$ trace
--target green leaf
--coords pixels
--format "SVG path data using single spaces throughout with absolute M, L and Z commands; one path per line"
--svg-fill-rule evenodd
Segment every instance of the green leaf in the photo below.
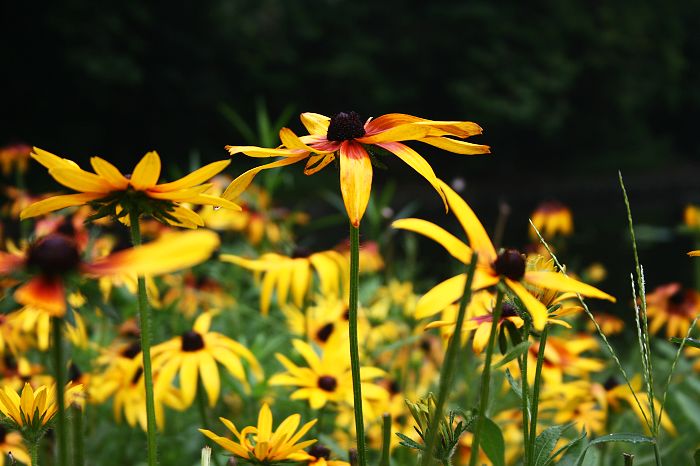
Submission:
M 693 457 L 695 465 L 696 466 L 700 466 L 700 449 L 697 449 L 694 454 Z
M 525 353 L 531 345 L 531 341 L 524 341 L 510 349 L 500 361 L 492 366 L 492 369 L 497 369 L 517 358 L 521 355 Z
M 565 430 L 569 428 L 573 424 L 569 424 L 565 425 L 557 425 L 549 427 L 537 436 L 535 442 L 533 462 L 534 466 L 543 466 L 550 462 L 550 455 L 559 439 Z
M 686 346 L 692 346 L 690 347 L 700 348 L 700 340 L 692 338 L 685 338 L 674 337 L 670 338 L 671 343 L 683 344 Z
M 614 433 L 591 440 L 586 448 L 579 457 L 577 462 L 577 466 L 583 466 L 587 451 L 590 447 L 598 444 L 612 442 L 635 443 L 644 443 L 655 444 L 656 442 L 654 438 L 649 437 L 634 433 Z
M 419 450 L 423 451 L 424 447 L 423 445 L 416 442 L 403 434 L 397 432 L 397 433 L 394 434 L 399 437 L 401 440 L 400 444 L 405 447 Z
M 518 397 L 518 398 L 522 399 L 522 391 L 521 386 L 518 382 L 513 379 L 512 375 L 508 369 L 507 370 L 506 368 L 505 373 L 506 378 L 510 385 L 512 389 Z
M 485 417 L 484 420 L 482 434 L 481 447 L 494 466 L 505 466 L 505 445 L 502 433 L 500 427 L 495 422 L 490 419 Z
M 554 452 L 550 457 L 545 464 L 545 466 L 553 463 L 555 458 L 560 454 L 564 452 L 567 454 L 572 451 L 577 451 L 576 447 L 581 444 L 583 449 L 585 446 L 582 441 L 586 438 L 587 434 L 584 429 L 579 437 L 572 440 L 565 445 Z M 581 452 L 577 452 L 578 455 Z

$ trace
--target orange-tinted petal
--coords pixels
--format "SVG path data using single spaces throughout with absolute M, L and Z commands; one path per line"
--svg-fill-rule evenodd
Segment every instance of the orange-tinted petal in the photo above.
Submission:
M 446 137 L 436 137 L 433 136 L 420 139 L 420 142 L 426 143 L 450 152 L 466 155 L 474 155 L 490 153 L 490 147 L 486 145 L 475 144 L 464 141 L 453 139 Z
M 425 220 L 413 218 L 405 218 L 393 222 L 391 227 L 412 231 L 424 235 L 440 244 L 454 257 L 466 264 L 470 260 L 472 253 L 470 248 L 456 237 L 439 226 Z
M 231 155 L 242 153 L 251 157 L 265 158 L 270 157 L 298 157 L 305 154 L 304 150 L 281 148 L 266 148 L 254 146 L 232 146 L 228 145 L 224 147 L 229 153 Z
M 334 152 L 327 154 L 322 154 L 310 156 L 304 170 L 304 174 L 309 175 L 315 174 L 326 166 L 330 163 L 336 159 Z
M 700 250 L 696 250 L 688 253 L 689 256 L 694 257 L 700 256 Z
M 16 290 L 14 294 L 15 300 L 21 304 L 38 308 L 48 312 L 52 315 L 60 317 L 64 315 L 66 310 L 66 300 L 65 291 L 62 279 L 58 278 L 51 278 L 40 276 L 36 276 Z
M 160 176 L 161 168 L 161 161 L 156 151 L 150 151 L 140 160 L 134 169 L 130 179 L 130 184 L 137 190 L 146 190 L 155 186 Z
M 389 128 L 385 130 L 356 139 L 359 142 L 365 144 L 377 144 L 385 142 L 391 142 L 422 139 L 430 134 L 430 128 L 426 126 L 419 126 L 412 124 L 406 124 Z
M 368 204 L 370 195 L 373 171 L 369 156 L 365 150 L 360 144 L 350 141 L 346 141 L 341 145 L 340 152 L 340 181 L 342 197 L 351 223 L 357 228 Z
M 320 114 L 308 112 L 305 112 L 300 115 L 301 122 L 309 132 L 310 134 L 326 136 L 328 127 L 330 123 L 330 118 Z

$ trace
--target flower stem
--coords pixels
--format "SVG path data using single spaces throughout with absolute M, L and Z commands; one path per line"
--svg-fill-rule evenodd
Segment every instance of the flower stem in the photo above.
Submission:
M 529 429 L 530 443 L 529 447 L 530 455 L 534 455 L 534 451 L 537 434 L 536 428 L 537 428 L 538 407 L 540 390 L 542 369 L 544 360 L 544 356 L 549 326 L 545 325 L 540 337 L 537 362 L 536 367 L 533 387 L 532 410 Z
M 498 326 L 501 314 L 504 293 L 499 283 L 495 307 L 492 314 L 492 321 L 490 335 L 486 352 L 484 368 L 482 374 L 480 398 L 478 415 L 474 431 L 471 449 L 470 466 L 476 466 L 479 455 L 479 449 L 481 432 L 483 427 L 485 414 L 488 404 L 490 381 L 490 376 L 491 364 Z
M 143 357 L 143 373 L 146 395 L 147 427 L 148 466 L 157 466 L 157 448 L 156 423 L 150 350 L 151 344 L 151 318 L 144 276 L 138 276 L 138 304 L 141 332 L 141 346 Z M 133 246 L 138 246 L 142 244 L 139 220 L 139 213 L 132 211 L 130 214 L 130 226 L 132 242 Z
M 359 228 L 350 223 L 350 279 L 349 302 L 349 335 L 351 370 L 353 390 L 354 412 L 357 442 L 358 466 L 367 466 L 365 441 L 360 372 L 357 323 L 358 315 L 359 275 Z
M 36 440 L 38 441 L 25 442 L 28 448 L 31 460 L 31 466 L 39 466 L 39 447 L 40 441 Z
M 84 466 L 84 447 L 83 422 L 83 410 L 74 405 L 72 416 L 73 436 L 73 466 Z
M 207 414 L 207 409 L 205 397 L 205 393 L 202 380 L 201 375 L 198 378 L 198 384 L 196 397 L 202 428 L 209 429 L 210 427 L 209 418 Z M 219 460 L 217 456 L 213 456 L 213 462 L 215 466 L 220 466 Z M 211 447 L 210 441 L 206 441 L 207 446 Z
M 524 464 L 526 466 L 530 464 L 530 453 L 528 448 L 529 444 L 529 433 L 530 412 L 529 393 L 528 368 L 528 350 L 522 357 L 521 372 L 522 417 L 523 434 L 524 454 L 525 455 Z M 529 321 L 524 323 L 523 337 L 523 341 L 529 341 L 530 329 Z
M 57 442 L 58 446 L 57 451 L 57 465 L 62 466 L 67 466 L 67 430 L 66 419 L 65 398 L 64 394 L 66 379 L 64 361 L 63 328 L 62 319 L 54 317 L 51 320 L 53 342 L 52 351 L 56 385 L 57 417 Z
M 440 377 L 440 381 L 434 416 L 430 421 L 426 435 L 426 448 L 421 461 L 421 466 L 429 466 L 434 460 L 434 452 L 436 445 L 440 428 L 440 422 L 443 417 L 443 410 L 452 386 L 453 375 L 456 363 L 456 357 L 461 344 L 461 335 L 467 306 L 471 298 L 472 291 L 471 287 L 477 262 L 477 254 L 474 252 L 470 263 L 467 268 L 464 292 L 461 298 L 454 332 L 449 342 L 444 361 L 441 370 Z
M 382 432 L 383 436 L 382 449 L 379 466 L 390 466 L 391 435 L 392 420 L 392 416 L 385 412 L 382 416 L 383 423 L 382 424 Z

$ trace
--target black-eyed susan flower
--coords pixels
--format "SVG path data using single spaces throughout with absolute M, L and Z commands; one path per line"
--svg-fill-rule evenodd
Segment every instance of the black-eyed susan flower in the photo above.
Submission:
M 181 233 L 174 233 L 142 246 L 126 249 L 104 257 L 89 261 L 82 259 L 80 249 L 74 239 L 62 234 L 51 234 L 35 241 L 24 250 L 7 253 L 0 252 L 0 277 L 12 274 L 23 275 L 24 283 L 15 290 L 14 297 L 18 303 L 43 310 L 53 316 L 63 316 L 66 310 L 66 302 L 65 279 L 73 273 L 92 277 L 122 275 L 157 275 L 192 266 L 206 260 L 219 244 L 218 236 L 210 231 L 201 230 Z
M 576 380 L 560 384 L 544 384 L 540 396 L 539 411 L 546 417 L 551 417 L 554 423 L 562 425 L 572 422 L 576 424 L 577 431 L 585 430 L 594 434 L 601 435 L 605 433 L 607 420 L 607 403 L 599 398 L 593 384 L 587 380 Z
M 680 283 L 670 283 L 658 287 L 646 295 L 647 311 L 649 322 L 649 332 L 656 335 L 665 324 L 667 337 L 685 337 L 691 323 L 700 311 L 700 292 L 690 289 L 683 289 Z
M 321 294 L 339 296 L 348 294 L 349 280 L 347 260 L 337 251 L 329 250 L 314 253 L 298 248 L 291 257 L 275 253 L 267 253 L 256 259 L 249 259 L 230 254 L 222 254 L 218 257 L 223 261 L 236 264 L 254 272 L 262 274 L 261 289 L 261 311 L 264 315 L 268 314 L 273 292 L 277 290 L 277 302 L 281 307 L 286 303 L 290 291 L 295 305 L 302 307 L 312 282 L 313 270 L 317 273 Z
M 3 387 L 0 391 L 0 412 L 19 430 L 30 429 L 39 430 L 52 420 L 57 412 L 56 391 L 55 385 L 49 386 L 43 386 L 33 389 L 30 384 L 26 383 L 20 395 L 10 387 Z M 67 387 L 65 394 L 66 405 L 70 405 L 83 389 L 81 385 Z
M 298 414 L 294 414 L 288 417 L 274 430 L 272 413 L 267 402 L 260 409 L 257 426 L 247 426 L 239 431 L 232 421 L 224 418 L 219 419 L 236 438 L 236 442 L 205 429 L 199 429 L 200 432 L 237 457 L 255 464 L 270 465 L 291 461 L 305 462 L 313 458 L 303 450 L 315 443 L 316 439 L 300 441 L 317 421 L 313 420 L 298 428 L 302 417 Z
M 309 466 L 351 466 L 348 462 L 337 460 L 331 460 L 331 450 L 323 445 L 316 443 L 309 448 L 307 452 L 310 457 L 307 464 Z
M 604 335 L 609 336 L 621 333 L 624 328 L 625 323 L 621 318 L 612 314 L 601 312 L 593 312 L 592 314 L 596 322 Z M 588 320 L 586 324 L 586 329 L 591 333 L 595 333 L 597 330 L 594 323 L 592 321 Z
M 165 391 L 172 383 L 175 376 L 179 373 L 179 383 L 185 406 L 190 406 L 195 397 L 200 379 L 207 394 L 210 406 L 214 406 L 219 398 L 221 384 L 218 364 L 223 365 L 231 375 L 242 383 L 245 389 L 249 388 L 245 369 L 241 361 L 246 361 L 259 381 L 263 378 L 262 369 L 254 355 L 243 345 L 217 332 L 210 331 L 212 313 L 203 313 L 195 321 L 193 329 L 156 346 L 152 349 L 153 369 L 159 372 L 156 391 Z
M 570 236 L 573 232 L 573 217 L 569 208 L 560 202 L 556 201 L 548 201 L 540 204 L 532 214 L 531 219 L 533 224 L 545 239 L 550 239 L 556 236 Z M 530 228 L 530 235 L 533 240 L 537 240 L 538 236 L 534 228 Z
M 248 170 L 233 181 L 221 197 L 234 200 L 251 182 L 257 173 L 263 170 L 288 165 L 306 160 L 305 174 L 310 175 L 319 171 L 338 157 L 340 162 L 340 178 L 341 192 L 349 218 L 357 228 L 369 202 L 373 172 L 370 154 L 377 150 L 391 152 L 427 179 L 444 200 L 444 196 L 432 168 L 422 156 L 401 142 L 415 140 L 455 153 L 471 155 L 489 153 L 489 147 L 460 140 L 482 133 L 482 129 L 475 123 L 462 121 L 435 121 L 404 114 L 387 114 L 364 122 L 356 112 L 340 112 L 331 118 L 315 113 L 301 113 L 301 121 L 310 134 L 299 138 L 289 128 L 283 128 L 279 133 L 282 146 L 272 149 L 249 146 L 225 146 L 231 155 L 242 153 L 252 157 L 283 157 L 280 160 Z
M 579 293 L 584 296 L 616 301 L 613 297 L 591 286 L 570 278 L 562 273 L 551 271 L 526 271 L 526 258 L 516 249 L 505 249 L 497 252 L 482 225 L 468 204 L 444 182 L 440 180 L 439 183 L 450 207 L 464 229 L 470 243 L 471 248 L 443 228 L 428 221 L 413 218 L 397 220 L 392 225 L 397 228 L 413 231 L 424 235 L 438 242 L 455 258 L 466 264 L 471 260 L 472 249 L 478 252 L 478 262 L 472 286 L 474 290 L 486 288 L 502 282 L 518 297 L 531 315 L 534 327 L 539 330 L 543 328 L 548 317 L 547 308 L 522 285 L 526 284 L 545 289 Z M 462 273 L 437 285 L 420 299 L 416 308 L 416 314 L 425 317 L 435 314 L 456 301 L 462 296 L 466 282 L 466 274 Z
M 99 157 L 91 157 L 91 163 L 94 173 L 83 170 L 73 161 L 60 157 L 38 148 L 33 148 L 32 157 L 48 169 L 51 176 L 62 185 L 79 193 L 54 196 L 33 204 L 22 211 L 20 218 L 24 219 L 41 215 L 67 207 L 90 203 L 97 208 L 96 217 L 110 215 L 117 217 L 123 217 L 134 211 L 152 216 L 164 223 L 190 228 L 196 228 L 203 225 L 202 219 L 192 210 L 182 205 L 184 203 L 219 206 L 240 211 L 239 206 L 231 202 L 205 193 L 212 185 L 204 183 L 223 170 L 231 162 L 227 160 L 212 163 L 197 170 L 176 181 L 158 184 L 161 171 L 161 159 L 155 151 L 149 152 L 140 160 L 130 175 L 123 175 L 114 165 Z
M 293 346 L 304 359 L 308 367 L 298 366 L 282 354 L 277 353 L 276 357 L 285 368 L 287 372 L 276 374 L 269 379 L 270 385 L 297 387 L 290 397 L 295 400 L 300 399 L 307 399 L 312 409 L 320 409 L 329 402 L 353 404 L 353 398 L 351 372 L 346 339 L 342 335 L 335 333 L 326 344 L 320 357 L 310 345 L 303 341 L 297 339 L 293 340 Z M 386 374 L 383 370 L 375 367 L 362 367 L 360 371 L 363 401 L 386 399 L 388 394 L 384 388 L 370 381 Z

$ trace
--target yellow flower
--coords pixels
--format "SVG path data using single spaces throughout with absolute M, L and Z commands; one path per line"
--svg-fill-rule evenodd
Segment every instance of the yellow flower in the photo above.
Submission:
M 547 308 L 526 289 L 521 282 L 540 288 L 565 292 L 575 292 L 585 296 L 616 301 L 613 297 L 591 286 L 554 271 L 526 271 L 526 261 L 522 254 L 514 249 L 506 249 L 497 253 L 483 226 L 467 203 L 445 183 L 440 180 L 440 185 L 449 205 L 468 236 L 471 248 L 456 237 L 439 226 L 424 220 L 412 218 L 398 220 L 393 223 L 393 227 L 412 231 L 425 235 L 442 245 L 453 257 L 466 264 L 471 260 L 472 249 L 478 252 L 478 262 L 472 286 L 474 290 L 486 288 L 502 282 L 518 297 L 531 315 L 534 327 L 539 330 L 543 329 L 548 317 Z M 463 293 L 466 282 L 466 274 L 462 273 L 437 285 L 419 300 L 416 310 L 416 318 L 427 317 L 436 313 L 460 299 Z
M 10 465 L 15 466 L 15 462 L 10 462 L 6 463 L 6 459 L 10 456 L 16 460 L 26 465 L 30 465 L 31 459 L 27 450 L 24 445 L 22 437 L 20 433 L 16 431 L 9 431 L 0 425 L 0 453 L 0 466 Z
M 5 416 L 19 429 L 25 427 L 38 428 L 45 426 L 54 416 L 57 412 L 56 395 L 55 385 L 48 386 L 44 385 L 34 390 L 29 383 L 25 383 L 20 396 L 16 391 L 6 386 L 0 392 L 0 411 Z M 65 393 L 65 402 L 68 407 L 82 390 L 82 385 L 67 386 Z
M 700 310 L 700 293 L 691 289 L 682 289 L 681 283 L 671 283 L 657 287 L 653 292 L 646 295 L 649 324 L 649 333 L 654 334 L 658 333 L 662 326 L 666 325 L 666 336 L 670 338 L 674 336 L 681 337 L 685 336 L 691 323 Z
M 198 379 L 202 381 L 211 406 L 215 405 L 220 393 L 220 378 L 217 362 L 223 365 L 231 375 L 240 381 L 246 389 L 249 389 L 245 370 L 241 360 L 247 361 L 258 380 L 263 379 L 263 372 L 255 356 L 243 345 L 217 332 L 210 332 L 212 313 L 203 313 L 196 320 L 192 329 L 179 336 L 158 345 L 152 349 L 153 366 L 159 373 L 158 381 L 155 386 L 156 391 L 164 391 L 171 384 L 175 376 L 179 373 L 179 382 L 185 406 L 190 406 L 194 399 L 197 391 Z
M 609 336 L 619 334 L 624 328 L 624 321 L 620 318 L 612 314 L 600 312 L 593 312 L 594 317 L 604 335 Z M 587 319 L 586 328 L 589 332 L 594 333 L 597 331 L 593 322 Z
M 252 157 L 283 157 L 280 160 L 248 170 L 233 181 L 221 197 L 234 200 L 251 182 L 257 173 L 263 170 L 288 165 L 306 160 L 304 174 L 311 175 L 321 170 L 339 156 L 341 192 L 350 221 L 357 227 L 366 209 L 370 195 L 373 172 L 370 154 L 376 151 L 387 151 L 395 155 L 427 179 L 444 200 L 444 196 L 433 169 L 423 157 L 400 141 L 416 140 L 455 153 L 471 155 L 489 153 L 489 147 L 460 140 L 471 136 L 481 134 L 482 130 L 476 123 L 460 121 L 434 121 L 404 114 L 388 114 L 363 122 L 357 112 L 341 112 L 331 118 L 315 113 L 301 113 L 301 121 L 310 134 L 299 138 L 287 127 L 280 131 L 281 148 L 272 149 L 249 146 L 226 146 L 231 155 L 242 153 Z
M 0 148 L 0 168 L 4 176 L 9 176 L 14 170 L 24 174 L 27 170 L 31 151 L 31 147 L 25 144 L 12 144 Z
M 31 205 L 22 211 L 21 218 L 26 219 L 71 206 L 83 205 L 91 202 L 103 208 L 109 207 L 109 211 L 104 213 L 119 216 L 129 212 L 121 211 L 135 202 L 148 201 L 148 208 L 145 212 L 157 218 L 164 223 L 191 228 L 204 225 L 202 219 L 195 213 L 180 203 L 211 205 L 240 210 L 238 206 L 226 200 L 203 193 L 212 186 L 204 183 L 229 165 L 230 161 L 218 161 L 205 166 L 173 182 L 158 184 L 161 171 L 161 162 L 157 153 L 153 151 L 146 154 L 136 166 L 130 175 L 124 175 L 114 165 L 99 157 L 91 157 L 91 164 L 96 173 L 82 170 L 76 163 L 35 147 L 31 156 L 50 171 L 48 172 L 57 182 L 80 193 L 54 196 Z
M 540 204 L 532 214 L 531 219 L 534 225 L 545 239 L 550 239 L 558 235 L 565 236 L 570 236 L 573 232 L 573 221 L 572 214 L 568 207 L 561 203 L 556 201 L 550 201 Z M 534 240 L 539 239 L 534 228 L 530 228 L 530 237 Z
M 607 403 L 598 396 L 593 384 L 585 380 L 575 380 L 575 381 L 559 384 L 545 384 L 542 389 L 539 407 L 540 411 L 546 416 L 551 415 L 553 423 L 562 425 L 571 422 L 575 422 L 577 431 L 585 430 L 599 435 L 605 434 L 607 419 Z
M 325 295 L 341 296 L 341 292 L 347 295 L 349 288 L 349 278 L 347 260 L 337 251 L 329 250 L 311 253 L 300 248 L 290 257 L 275 253 L 265 253 L 258 260 L 248 259 L 230 254 L 221 254 L 219 258 L 223 261 L 233 263 L 263 275 L 261 287 L 261 311 L 264 316 L 268 314 L 273 291 L 277 287 L 277 301 L 280 306 L 286 304 L 290 289 L 294 304 L 299 307 L 303 305 L 311 284 L 313 269 L 318 274 L 321 293 Z
M 301 399 L 307 399 L 312 409 L 320 409 L 329 402 L 344 403 L 352 405 L 353 401 L 352 382 L 350 366 L 350 360 L 348 355 L 347 340 L 340 334 L 334 333 L 326 344 L 320 357 L 309 344 L 297 339 L 293 340 L 293 346 L 302 356 L 309 367 L 299 367 L 283 355 L 277 352 L 276 357 L 285 368 L 286 372 L 274 375 L 269 381 L 270 385 L 298 387 L 289 397 L 294 400 Z M 387 399 L 388 394 L 384 388 L 369 381 L 385 374 L 384 370 L 374 367 L 361 367 L 360 373 L 363 401 Z
M 274 432 L 272 428 L 273 418 L 269 405 L 265 402 L 260 411 L 257 426 L 248 426 L 239 431 L 232 422 L 224 418 L 220 418 L 221 422 L 233 433 L 237 440 L 236 442 L 205 429 L 199 429 L 199 431 L 222 447 L 236 456 L 246 460 L 252 460 L 266 464 L 285 461 L 307 461 L 312 458 L 303 449 L 313 444 L 316 440 L 299 441 L 311 428 L 317 421 L 313 420 L 305 424 L 297 431 L 301 418 L 300 414 L 295 414 L 286 418 Z
M 344 461 L 334 460 L 330 460 L 331 452 L 328 448 L 322 445 L 317 443 L 317 444 L 312 445 L 308 452 L 309 456 L 311 457 L 308 461 L 307 466 L 350 466 L 350 464 Z
M 689 228 L 696 229 L 700 229 L 700 206 L 691 204 L 688 204 L 684 211 L 684 221 L 685 225 Z

